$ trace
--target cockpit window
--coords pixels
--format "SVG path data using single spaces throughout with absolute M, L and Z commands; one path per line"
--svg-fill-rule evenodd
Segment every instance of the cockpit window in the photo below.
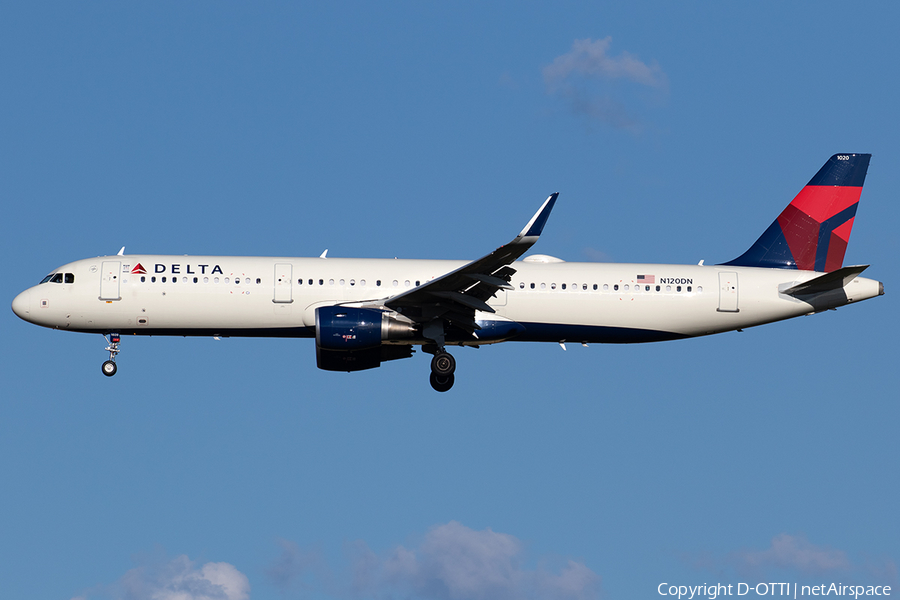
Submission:
M 75 279 L 73 273 L 51 273 L 42 279 L 39 285 L 49 282 L 52 283 L 60 283 L 73 284 Z

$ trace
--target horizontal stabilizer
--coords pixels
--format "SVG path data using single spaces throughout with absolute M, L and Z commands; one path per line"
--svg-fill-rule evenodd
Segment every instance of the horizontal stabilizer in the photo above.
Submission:
M 854 279 L 867 269 L 869 265 L 858 265 L 845 267 L 820 276 L 803 283 L 794 286 L 781 292 L 785 294 L 794 296 L 815 294 L 843 288 Z

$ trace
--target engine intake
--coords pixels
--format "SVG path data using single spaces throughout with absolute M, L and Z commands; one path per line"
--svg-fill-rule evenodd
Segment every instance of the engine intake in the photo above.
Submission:
M 318 347 L 327 350 L 355 351 L 379 347 L 385 341 L 412 338 L 416 333 L 415 326 L 392 317 L 388 313 L 381 310 L 339 306 L 328 306 L 316 308 L 316 343 Z
M 327 306 L 316 309 L 316 339 L 317 365 L 320 369 L 332 371 L 356 371 L 379 367 L 382 362 L 410 357 L 412 353 L 412 345 L 384 345 L 384 341 L 413 338 L 418 334 L 414 325 L 392 317 L 386 312 L 380 310 L 338 306 Z

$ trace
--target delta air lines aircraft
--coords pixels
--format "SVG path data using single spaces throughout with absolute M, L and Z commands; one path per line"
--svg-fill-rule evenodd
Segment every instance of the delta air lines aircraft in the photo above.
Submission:
M 334 371 L 356 371 L 378 367 L 384 362 L 412 356 L 415 346 L 432 355 L 430 383 L 437 392 L 452 388 L 456 363 L 447 346 L 478 346 L 510 341 L 565 343 L 634 343 L 681 339 L 731 331 L 836 308 L 883 294 L 883 283 L 860 277 L 868 265 L 842 266 L 870 158 L 870 154 L 839 154 L 831 157 L 748 251 L 732 261 L 715 265 L 575 263 L 544 255 L 521 257 L 538 239 L 559 194 L 552 194 L 513 241 L 474 261 L 327 258 L 325 252 L 319 258 L 133 255 L 119 254 L 75 261 L 60 267 L 13 299 L 12 310 L 22 319 L 48 328 L 105 335 L 110 358 L 102 364 L 103 375 L 114 376 L 122 335 L 315 338 L 318 368 Z

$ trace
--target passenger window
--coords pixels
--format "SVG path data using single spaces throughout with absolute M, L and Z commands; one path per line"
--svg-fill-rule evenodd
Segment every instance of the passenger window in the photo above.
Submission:
M 585 283 L 586 284 L 582 284 L 582 288 L 585 292 L 588 288 L 588 285 Z
M 703 291 L 702 285 L 697 287 L 697 292 L 700 293 L 704 292 Z
M 617 284 L 614 285 L 614 290 L 617 291 L 618 291 L 619 287 L 619 285 Z
M 319 279 L 318 282 L 319 286 L 324 285 L 324 281 L 323 279 Z
M 525 284 L 526 283 L 522 282 L 521 281 L 519 285 L 520 289 L 524 289 L 525 288 Z
M 193 277 L 193 283 L 197 284 L 199 280 L 198 277 Z
M 344 284 L 345 286 L 345 281 L 344 279 L 340 279 L 339 281 L 339 285 L 343 286 Z
M 546 285 L 545 283 L 541 283 L 540 285 L 540 289 L 546 289 Z
M 215 278 L 214 279 L 214 283 L 217 284 L 219 283 L 219 278 L 217 277 Z
M 308 279 L 308 285 L 312 285 L 314 284 L 314 280 L 312 279 Z M 257 279 L 257 283 L 261 283 L 260 279 Z
M 659 285 L 656 285 L 655 288 L 658 293 L 661 289 Z
M 151 283 L 155 283 L 156 282 L 156 278 L 155 276 L 151 276 Z
M 598 284 L 593 284 L 593 290 L 596 291 L 598 290 Z
M 691 292 L 692 291 L 692 287 L 691 286 L 687 286 L 686 290 L 687 292 Z
M 551 283 L 551 289 L 554 290 L 556 289 L 556 285 L 555 283 Z
M 379 287 L 380 287 L 382 282 L 381 282 L 380 278 L 379 280 L 376 280 L 376 286 Z
M 666 292 L 671 292 L 671 287 L 672 286 L 668 285 L 666 287 Z
M 367 280 L 363 279 L 361 280 L 360 281 L 360 286 L 364 286 L 366 285 L 366 281 Z
M 649 285 L 645 285 L 645 291 L 649 292 L 650 290 L 651 289 Z
M 404 284 L 407 288 L 408 287 L 410 286 L 410 282 L 409 280 L 405 280 Z
M 392 284 L 394 288 L 395 287 L 398 287 L 398 280 L 393 280 Z
M 418 287 L 420 284 L 420 280 L 416 280 L 415 282 L 415 286 Z
M 530 287 L 531 289 L 535 289 L 535 285 L 534 283 L 530 283 Z
M 146 278 L 145 276 L 141 276 L 141 283 L 146 282 Z
M 334 279 L 329 279 L 329 285 L 334 285 Z
M 609 285 L 607 284 L 603 284 L 603 291 L 608 291 L 609 289 Z
M 567 284 L 563 283 L 561 285 L 561 289 L 563 290 L 567 289 Z
M 162 276 L 161 278 L 161 282 L 165 284 L 167 279 L 166 276 Z
M 303 279 L 301 278 L 299 279 L 298 280 L 298 285 L 302 285 L 303 283 Z
M 209 282 L 209 278 L 208 277 L 204 277 L 203 279 L 203 283 L 206 284 L 210 283 Z
M 225 277 L 224 279 L 224 283 L 230 283 L 230 279 L 229 277 Z
M 682 291 L 682 287 L 680 285 L 676 287 L 676 292 L 680 292 Z
M 623 287 L 623 291 L 629 291 L 629 285 L 627 284 L 626 283 Z
M 257 278 L 256 280 L 256 284 L 261 284 L 261 278 Z M 312 284 L 312 280 L 309 280 L 309 284 L 311 285 Z

